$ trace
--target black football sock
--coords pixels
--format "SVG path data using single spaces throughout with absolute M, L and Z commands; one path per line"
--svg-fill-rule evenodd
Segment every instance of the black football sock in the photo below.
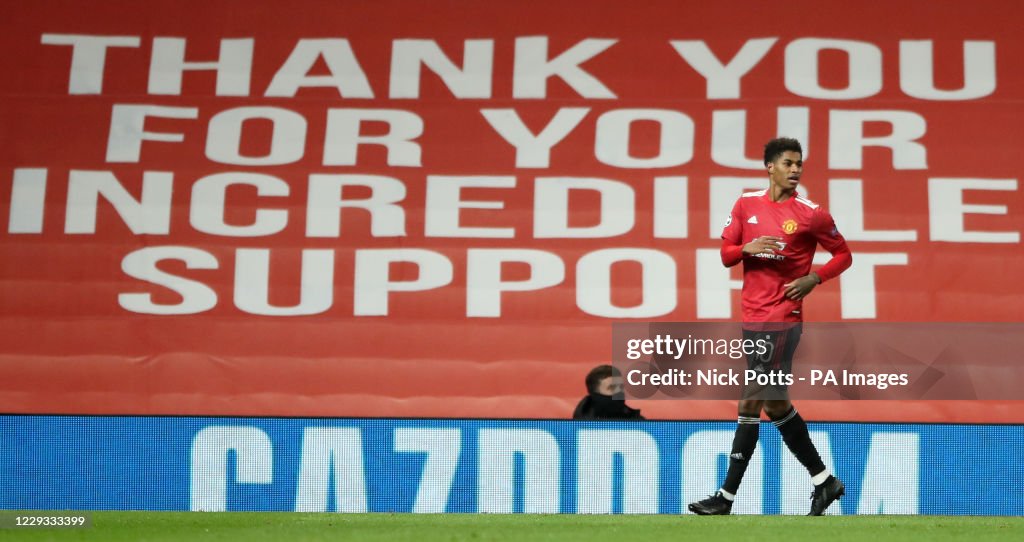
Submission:
M 825 472 L 826 468 L 810 438 L 806 423 L 792 406 L 783 418 L 773 419 L 773 424 L 778 428 L 787 447 L 807 470 L 813 478 Z
M 738 416 L 738 423 L 733 442 L 729 460 L 729 465 L 726 477 L 721 489 L 734 497 L 737 492 L 751 457 L 755 449 L 758 440 L 760 419 L 755 417 Z

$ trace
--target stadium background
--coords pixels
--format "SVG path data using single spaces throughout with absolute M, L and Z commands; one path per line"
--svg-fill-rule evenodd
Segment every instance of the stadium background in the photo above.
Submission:
M 674 421 L 626 427 L 529 420 L 568 418 L 590 366 L 608 360 L 613 320 L 691 321 L 732 319 L 738 312 L 737 271 L 717 267 L 717 234 L 737 190 L 764 185 L 758 150 L 780 124 L 806 141 L 804 192 L 831 210 L 855 254 L 854 269 L 816 291 L 806 310 L 809 321 L 1020 322 L 1022 199 L 1017 176 L 1022 88 L 1020 6 L 1004 2 L 944 3 L 902 1 L 867 17 L 859 7 L 796 1 L 770 11 L 750 2 L 689 3 L 525 2 L 507 5 L 454 2 L 298 2 L 286 10 L 265 2 L 106 2 L 93 6 L 51 1 L 7 6 L 0 108 L 0 247 L 0 403 L 4 476 L 2 507 L 199 509 L 196 446 L 205 427 L 251 428 L 208 442 L 222 459 L 225 488 L 227 509 L 296 509 L 295 483 L 308 448 L 324 509 L 341 509 L 352 487 L 338 469 L 360 470 L 368 511 L 413 510 L 420 491 L 431 510 L 480 511 L 479 443 L 487 429 L 524 431 L 533 448 L 491 461 L 505 476 L 502 506 L 525 510 L 550 495 L 524 481 L 550 463 L 552 438 L 559 458 L 558 511 L 678 512 L 682 498 L 714 488 L 715 472 L 687 483 L 685 465 L 719 464 L 714 434 L 687 457 L 684 444 L 702 431 L 726 431 L 728 423 Z M 818 438 L 831 438 L 836 469 L 857 491 L 842 512 L 977 513 L 954 496 L 979 487 L 1009 515 L 1024 511 L 1020 496 L 999 486 L 1020 443 L 1024 412 L 1017 401 L 801 402 L 800 411 L 813 423 Z M 651 419 L 729 421 L 735 413 L 730 401 L 637 403 Z M 787 489 L 769 484 L 785 466 L 777 444 L 765 437 L 764 485 L 748 511 L 788 512 Z M 549 150 L 515 150 L 516 117 L 535 135 L 551 123 L 567 132 Z M 735 85 L 724 74 L 712 85 L 694 66 L 714 66 L 708 55 L 751 65 Z M 272 449 L 274 484 L 268 489 L 241 451 Z M 605 502 L 587 510 L 573 489 L 608 480 Z M 595 441 L 646 442 L 617 452 L 593 451 L 588 431 L 613 431 Z M 224 53 L 223 69 L 178 73 L 175 57 L 211 63 Z M 386 137 L 390 131 L 406 145 L 353 144 L 359 138 Z M 881 472 L 894 472 L 892 484 L 861 492 Z M 354 434 L 360 436 L 362 459 L 344 454 Z M 399 431 L 412 427 L 423 431 L 397 445 Z M 631 473 L 656 468 L 654 498 L 649 479 Z M 145 110 L 150 118 L 133 125 L 130 113 Z M 608 468 L 591 474 L 591 453 Z

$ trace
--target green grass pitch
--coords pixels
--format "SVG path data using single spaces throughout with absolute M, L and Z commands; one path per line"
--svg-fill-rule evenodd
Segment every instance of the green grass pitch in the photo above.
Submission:
M 657 540 L 734 541 L 869 541 L 874 542 L 913 540 L 943 541 L 948 540 L 995 541 L 1024 540 L 1024 517 L 858 516 L 831 516 L 812 518 L 793 516 L 728 516 L 724 517 L 607 515 L 591 516 L 580 515 L 380 514 L 91 512 L 92 525 L 85 528 L 8 528 L 0 530 L 0 541 L 62 540 L 131 541 L 216 541 L 235 542 L 286 541 L 408 541 L 412 542 L 491 541 L 573 541 L 649 542 Z

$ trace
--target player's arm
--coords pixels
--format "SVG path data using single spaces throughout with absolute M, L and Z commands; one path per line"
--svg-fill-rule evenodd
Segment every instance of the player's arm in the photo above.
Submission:
M 727 267 L 731 267 L 739 263 L 743 257 L 741 241 L 743 234 L 742 208 L 740 204 L 740 200 L 737 200 L 732 209 L 721 234 L 722 244 L 720 252 L 723 265 Z
M 738 244 L 723 238 L 721 253 L 723 263 L 726 267 L 730 267 L 742 261 L 743 257 L 759 254 L 774 254 L 782 250 L 781 237 L 771 236 L 761 236 L 746 244 Z
M 745 244 L 742 243 L 743 235 L 744 214 L 739 199 L 730 214 L 722 233 L 722 244 L 720 252 L 723 265 L 731 267 L 741 262 L 744 257 L 764 253 L 773 254 L 782 250 L 781 237 L 763 236 Z
M 825 265 L 818 270 L 816 274 L 822 282 L 835 278 L 851 266 L 853 261 L 852 254 L 844 238 L 837 228 L 833 218 L 828 212 L 819 208 L 815 218 L 818 218 L 817 225 L 813 230 L 818 243 L 824 248 L 829 251 L 832 257 Z
M 829 251 L 832 257 L 827 263 L 816 272 L 813 271 L 807 275 L 784 285 L 786 296 L 791 299 L 798 300 L 806 296 L 819 284 L 836 277 L 852 265 L 852 254 L 843 237 L 838 231 L 830 214 L 819 208 L 812 223 L 812 231 L 819 244 Z

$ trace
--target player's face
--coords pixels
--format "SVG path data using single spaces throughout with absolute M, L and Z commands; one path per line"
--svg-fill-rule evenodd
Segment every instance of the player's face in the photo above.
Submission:
M 598 393 L 602 395 L 611 396 L 622 393 L 624 389 L 622 377 L 614 376 L 600 380 L 598 387 Z
M 802 172 L 802 155 L 794 151 L 784 151 L 774 162 L 768 163 L 768 169 L 771 183 L 784 191 L 791 191 L 795 189 L 799 183 Z

